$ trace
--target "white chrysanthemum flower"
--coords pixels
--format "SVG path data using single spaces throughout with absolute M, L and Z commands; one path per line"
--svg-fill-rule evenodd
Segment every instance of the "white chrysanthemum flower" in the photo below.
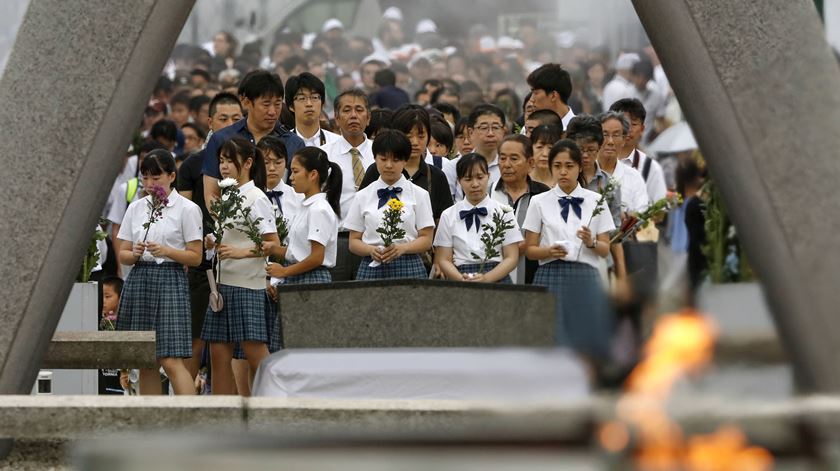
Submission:
M 222 188 L 226 188 L 238 185 L 238 181 L 236 179 L 232 178 L 225 178 L 219 182 L 219 187 Z
M 223 192 L 221 196 L 221 200 L 223 201 L 227 201 L 230 197 L 230 193 L 226 192 Z
M 503 213 L 509 213 L 513 212 L 513 208 L 511 206 L 507 205 L 501 205 L 501 209 Z

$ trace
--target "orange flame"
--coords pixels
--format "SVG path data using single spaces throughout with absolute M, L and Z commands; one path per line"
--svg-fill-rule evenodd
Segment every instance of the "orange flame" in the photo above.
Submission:
M 676 381 L 683 376 L 697 374 L 711 362 L 718 329 L 708 318 L 688 309 L 662 318 L 657 324 L 643 351 L 644 359 L 630 374 L 625 384 L 626 394 L 619 399 L 616 410 L 619 420 L 604 424 L 599 431 L 598 438 L 604 449 L 616 453 L 628 448 L 632 429 L 637 446 L 634 457 L 637 468 L 644 471 L 662 471 L 680 469 L 691 471 L 757 471 L 770 469 L 773 464 L 772 454 L 761 448 L 748 446 L 744 434 L 735 426 L 725 426 L 710 435 L 693 436 L 685 440 L 680 427 L 667 416 L 664 406 Z

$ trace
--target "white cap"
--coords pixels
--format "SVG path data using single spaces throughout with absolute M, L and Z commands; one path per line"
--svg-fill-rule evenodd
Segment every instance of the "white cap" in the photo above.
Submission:
M 390 66 L 391 62 L 389 58 L 385 55 L 381 53 L 374 52 L 364 58 L 361 62 L 362 65 L 372 61 L 378 61 L 383 63 L 387 66 Z
M 430 19 L 423 19 L 418 22 L 416 28 L 416 34 L 431 33 L 437 33 L 437 27 L 435 23 Z
M 403 21 L 403 15 L 401 11 L 398 7 L 393 6 L 386 9 L 382 16 L 382 19 L 397 21 Z
M 497 42 L 497 47 L 500 49 L 524 49 L 524 44 L 520 41 L 508 36 L 501 36 Z
M 630 70 L 636 63 L 640 61 L 639 55 L 635 53 L 622 53 L 617 59 L 615 65 L 615 70 Z
M 336 18 L 333 18 L 326 20 L 322 28 L 322 32 L 327 32 L 334 29 L 344 29 L 344 26 L 342 22 Z
M 495 39 L 491 36 L 487 35 L 480 38 L 479 46 L 482 51 L 492 51 L 496 49 L 496 43 Z

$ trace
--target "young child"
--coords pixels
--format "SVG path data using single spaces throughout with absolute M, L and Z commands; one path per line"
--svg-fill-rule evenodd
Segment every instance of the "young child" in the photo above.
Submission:
M 244 222 L 238 215 L 234 220 L 234 228 L 225 230 L 223 241 L 217 246 L 211 235 L 204 239 L 207 250 L 216 249 L 219 262 L 220 283 L 218 288 L 223 300 L 223 307 L 218 313 L 208 308 L 201 338 L 210 343 L 212 376 L 211 383 L 213 395 L 234 394 L 234 381 L 231 363 L 234 353 L 234 343 L 239 344 L 250 367 L 251 375 L 255 374 L 260 363 L 268 355 L 269 329 L 266 319 L 266 289 L 264 272 L 265 256 L 241 229 Z M 222 177 L 236 179 L 240 193 L 244 198 L 243 207 L 250 208 L 250 218 L 255 222 L 259 217 L 258 228 L 264 242 L 279 244 L 277 236 L 273 210 L 268 198 L 262 191 L 266 186 L 265 164 L 262 154 L 248 139 L 235 137 L 223 143 L 219 149 L 219 167 Z
M 101 316 L 98 331 L 104 331 L 115 330 L 120 292 L 123 285 L 123 280 L 117 277 L 109 276 L 99 280 L 102 296 Z M 130 385 L 127 382 L 123 385 L 119 369 L 99 369 L 98 388 L 99 395 L 123 395 Z M 126 374 L 126 382 L 129 375 Z
M 335 266 L 336 258 L 342 177 L 341 168 L 337 163 L 329 161 L 326 152 L 316 147 L 306 147 L 294 154 L 290 167 L 290 178 L 295 191 L 304 195 L 301 209 L 291 224 L 287 246 L 265 242 L 262 247 L 265 252 L 277 257 L 286 259 L 288 266 L 270 262 L 265 270 L 268 275 L 277 278 L 283 278 L 285 283 L 292 284 L 327 283 L 332 281 L 329 269 Z
M 461 157 L 456 167 L 459 183 L 465 194 L 465 198 L 446 210 L 442 215 L 435 238 L 435 262 L 447 279 L 454 280 L 511 283 L 509 273 L 516 267 L 519 257 L 518 243 L 523 239 L 513 211 L 504 214 L 502 205 L 488 196 L 489 173 L 486 159 L 478 154 L 472 153 Z M 484 247 L 481 241 L 482 225 L 492 224 L 493 216 L 496 211 L 503 212 L 505 220 L 510 221 L 513 227 L 505 232 L 503 241 L 497 249 L 501 255 L 488 259 L 481 271 L 480 261 L 476 260 L 471 254 L 484 255 Z
M 412 150 L 410 141 L 402 132 L 394 130 L 383 130 L 377 135 L 372 148 L 379 176 L 377 180 L 357 193 L 344 224 L 349 231 L 349 247 L 352 253 L 363 257 L 357 272 L 356 280 L 365 280 L 405 278 L 423 279 L 427 277 L 427 271 L 419 254 L 431 249 L 434 226 L 430 197 L 427 191 L 412 183 L 402 174 Z M 406 235 L 386 248 L 377 229 L 381 226 L 384 212 L 388 209 L 387 202 L 394 197 L 403 203 L 401 226 Z M 374 260 L 379 266 L 369 266 Z
M 602 202 L 598 214 L 593 216 L 600 198 L 598 193 L 585 189 L 579 184 L 582 162 L 581 152 L 573 141 L 565 139 L 556 143 L 549 153 L 549 167 L 558 184 L 551 190 L 533 197 L 524 222 L 526 257 L 540 262 L 533 284 L 545 286 L 556 298 L 556 342 L 560 345 L 567 345 L 595 359 L 607 359 L 612 331 L 612 318 L 609 305 L 597 269 L 599 257 L 606 257 L 609 251 L 609 232 L 615 228 L 609 209 Z
M 125 283 L 118 306 L 117 330 L 152 330 L 156 332 L 156 355 L 172 384 L 176 394 L 194 394 L 193 382 L 183 360 L 192 356 L 191 316 L 187 278 L 183 266 L 197 266 L 201 261 L 202 217 L 198 206 L 172 190 L 176 175 L 175 161 L 170 152 L 163 150 L 156 150 L 149 153 L 142 162 L 140 168 L 144 187 L 150 191 L 155 185 L 163 188 L 168 202 L 162 209 L 160 218 L 148 226 L 148 230 L 142 226 L 149 221 L 149 203 L 152 196 L 147 196 L 130 204 L 119 230 L 118 238 L 120 263 L 133 266 Z M 141 390 L 148 394 L 160 394 L 159 376 L 157 370 L 150 370 L 141 376 Z

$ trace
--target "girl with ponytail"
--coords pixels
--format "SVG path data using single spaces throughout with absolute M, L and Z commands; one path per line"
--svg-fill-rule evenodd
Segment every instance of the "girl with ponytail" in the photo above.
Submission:
M 295 191 L 304 195 L 300 210 L 290 225 L 287 247 L 272 243 L 265 243 L 262 250 L 287 262 L 283 265 L 270 262 L 265 271 L 269 276 L 285 279 L 285 283 L 293 284 L 316 283 L 328 283 L 332 281 L 329 269 L 335 266 L 340 208 L 340 198 L 342 187 L 342 173 L 338 164 L 329 161 L 327 153 L 316 147 L 306 147 L 294 154 L 290 167 L 290 180 Z

